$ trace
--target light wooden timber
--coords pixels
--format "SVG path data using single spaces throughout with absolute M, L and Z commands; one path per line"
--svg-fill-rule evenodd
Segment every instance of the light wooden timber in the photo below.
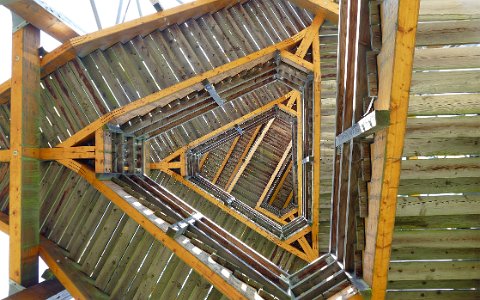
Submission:
M 233 141 L 229 149 L 222 162 L 212 180 L 212 183 L 215 185 L 223 171 L 237 144 L 240 138 L 240 136 L 237 136 Z
M 318 254 L 312 247 L 305 237 L 306 236 L 301 236 L 297 241 L 300 245 L 306 254 L 311 258 L 311 262 L 313 262 L 318 256 Z M 295 219 L 294 215 L 290 214 L 290 216 L 288 217 L 290 221 L 293 221 Z
M 285 181 L 292 169 L 293 163 L 294 162 L 290 161 L 285 170 L 276 187 L 270 199 L 268 204 L 271 205 L 273 204 L 277 197 Z M 301 211 L 300 209 L 300 213 L 302 213 Z M 299 208 L 301 207 L 299 206 L 298 206 Z
M 281 224 L 281 225 L 285 225 L 289 223 L 288 222 L 281 218 L 277 215 L 261 207 L 256 207 L 255 209 L 271 219 Z
M 293 217 L 297 214 L 298 214 L 298 208 L 294 208 L 296 209 L 293 209 L 289 212 L 286 213 L 280 217 L 283 221 L 284 220 L 291 218 L 290 219 Z
M 60 147 L 52 148 L 24 148 L 24 155 L 27 157 L 50 161 L 50 160 L 69 159 L 95 159 L 95 146 L 81 146 L 77 147 L 59 148 Z
M 282 104 L 280 104 L 278 105 L 279 109 L 295 118 L 297 117 L 297 111 L 296 111 L 292 109 L 286 105 Z
M 256 151 L 262 142 L 271 126 L 275 120 L 274 118 L 273 118 L 265 124 L 261 131 L 261 133 L 256 137 L 255 141 L 251 147 L 249 148 L 247 156 L 246 156 L 237 172 L 233 174 L 235 174 L 232 181 L 231 181 L 226 190 L 229 193 L 231 193 L 239 179 L 240 179 L 243 173 L 253 157 L 256 152 Z
M 1 0 L 0 3 L 32 25 L 41 30 L 47 33 L 54 38 L 63 43 L 73 38 L 77 37 L 84 32 L 80 29 L 64 16 L 50 7 L 42 1 L 34 0 Z
M 36 125 L 40 113 L 38 104 L 40 89 L 40 75 L 38 49 L 40 42 L 40 31 L 30 24 L 13 33 L 11 111 L 10 136 L 11 146 L 9 195 L 10 231 L 10 263 L 9 267 L 10 279 L 23 286 L 28 287 L 38 283 L 38 257 L 40 205 L 40 164 L 37 159 L 26 157 L 24 147 L 38 147 L 40 142 L 37 133 L 38 129 Z
M 198 75 L 148 96 L 132 102 L 109 113 L 104 115 L 73 135 L 63 142 L 59 144 L 59 147 L 68 147 L 73 146 L 91 137 L 97 129 L 110 122 L 122 124 L 135 117 L 144 115 L 158 106 L 163 106 L 192 92 L 203 89 L 202 81 L 208 79 L 210 83 L 214 84 L 226 78 L 237 74 L 254 66 L 265 62 L 274 57 L 276 51 L 286 49 L 294 45 L 303 38 L 304 33 L 303 31 L 281 42 L 216 68 Z
M 315 36 L 318 36 L 319 32 L 319 30 L 325 19 L 323 14 L 316 14 L 315 18 L 313 19 L 312 23 L 306 30 L 305 35 L 302 41 L 298 47 L 294 55 L 302 59 L 304 58 L 308 51 L 308 50 L 312 45 L 313 40 Z
M 282 208 L 286 208 L 290 203 L 293 198 L 293 191 L 291 191 L 286 200 Z
M 318 257 L 319 251 L 319 245 L 318 238 L 320 222 L 320 216 L 321 172 L 321 107 L 322 103 L 321 98 L 321 70 L 320 39 L 318 34 L 316 34 L 313 39 L 312 44 L 312 52 L 314 69 L 313 92 L 313 147 L 312 151 L 313 155 L 313 171 L 312 178 L 313 184 L 311 204 L 312 202 L 312 247 Z
M 283 49 L 280 53 L 280 54 L 282 61 L 289 65 L 293 66 L 293 67 L 306 73 L 314 71 L 314 65 L 310 62 L 302 58 L 306 55 L 301 56 L 297 54 L 294 54 L 288 51 L 284 50 Z M 310 31 L 311 27 L 309 27 Z M 302 41 L 301 46 L 303 42 L 304 41 Z M 304 40 L 305 42 L 305 37 Z
M 303 151 L 303 107 L 303 97 L 299 96 L 297 99 L 296 105 L 297 113 L 297 134 L 295 142 L 296 142 L 297 154 L 296 152 L 297 182 L 297 206 L 302 213 L 303 201 L 303 160 L 304 156 Z M 272 199 L 276 198 L 276 194 L 272 195 Z
M 339 13 L 339 8 L 338 4 L 330 0 L 289 0 L 289 1 L 314 13 L 325 16 L 325 18 L 334 23 L 338 23 Z
M 379 72 L 379 94 L 375 109 L 390 109 L 390 126 L 376 134 L 372 157 L 374 157 L 369 199 L 369 214 L 366 227 L 366 245 L 363 268 L 365 281 L 372 286 L 372 299 L 384 299 L 386 290 L 395 217 L 397 194 L 400 179 L 401 159 L 403 149 L 408 109 L 408 102 L 412 71 L 416 31 L 420 1 L 383 1 L 382 24 L 383 46 L 378 58 Z
M 191 182 L 187 180 L 180 175 L 174 172 L 170 171 L 166 171 L 165 173 L 195 192 L 218 207 L 223 211 L 235 218 L 244 224 L 248 227 L 267 239 L 291 253 L 306 261 L 310 261 L 306 254 L 291 246 L 287 241 L 283 241 L 278 238 L 259 226 L 254 222 L 248 218 L 239 213 L 234 209 L 227 206 L 222 202 L 210 194 Z M 300 233 L 301 237 L 307 233 Z
M 240 168 L 245 158 L 248 154 L 248 152 L 251 147 L 255 141 L 262 127 L 261 125 L 260 125 L 256 127 L 251 136 L 237 163 L 234 168 L 232 173 L 228 179 L 225 185 L 225 189 L 230 186 L 230 184 L 233 180 L 236 174 Z
M 199 169 L 203 169 L 202 168 L 206 162 L 210 153 L 211 152 L 206 152 L 208 153 L 205 153 L 202 157 L 199 162 Z
M 274 181 L 287 158 L 292 148 L 292 141 L 290 141 L 282 156 L 270 178 L 261 195 L 256 205 L 256 209 L 258 209 L 263 202 Z
M 222 293 L 227 294 L 236 299 L 247 299 L 247 294 L 252 292 L 250 289 L 242 290 L 238 280 L 233 277 L 226 277 L 222 275 L 221 269 L 218 265 L 208 263 L 208 258 L 205 252 L 195 253 L 197 252 L 188 240 L 182 236 L 175 238 L 170 237 L 166 232 L 168 227 L 164 221 L 151 214 L 147 214 L 137 209 L 126 200 L 131 198 L 119 188 L 118 190 L 112 188 L 112 185 L 107 182 L 98 180 L 93 170 L 89 169 L 89 167 L 72 160 L 61 160 L 58 162 L 67 167 L 81 176 L 114 204 L 152 235 L 166 247 L 176 254 L 182 260 L 211 283 Z M 182 179 L 184 177 L 177 175 Z
M 0 150 L 0 162 L 8 162 L 10 161 L 10 157 L 11 151 L 9 150 Z

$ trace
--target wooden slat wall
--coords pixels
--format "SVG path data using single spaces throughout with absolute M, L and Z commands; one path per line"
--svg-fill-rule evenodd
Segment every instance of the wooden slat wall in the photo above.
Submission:
M 478 1 L 463 0 L 453 1 L 423 0 L 421 4 L 410 101 L 404 155 L 408 160 L 402 162 L 402 169 L 389 276 L 387 299 L 478 299 L 480 295 L 479 287 L 480 273 L 480 202 L 479 196 L 480 188 L 480 134 L 478 130 L 480 123 L 480 72 L 479 68 L 480 42 L 479 26 L 480 16 L 480 5 Z M 420 159 L 435 156 L 431 159 Z
M 137 224 L 76 174 L 56 163 L 44 163 L 45 175 L 42 181 L 43 193 L 41 214 L 43 222 L 41 233 L 66 250 L 69 258 L 76 263 L 79 269 L 91 278 L 93 284 L 101 291 L 113 298 L 139 299 L 157 299 L 162 295 L 176 295 L 180 293 L 187 299 L 197 299 L 205 297 L 212 292 L 212 286 L 183 263 L 169 250 L 147 233 Z M 181 270 L 176 277 L 170 277 L 175 270 Z M 184 281 L 190 282 L 189 285 L 182 286 Z

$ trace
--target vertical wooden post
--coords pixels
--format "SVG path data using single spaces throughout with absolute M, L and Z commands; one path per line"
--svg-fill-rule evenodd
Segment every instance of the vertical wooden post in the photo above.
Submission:
M 321 152 L 321 78 L 320 55 L 320 42 L 318 30 L 312 42 L 312 47 L 314 70 L 313 93 L 314 101 L 313 106 L 314 110 L 313 119 L 313 184 L 312 207 L 312 247 L 318 257 L 318 239 L 320 215 L 320 184 Z
M 27 157 L 24 148 L 39 148 L 39 132 L 38 127 L 39 113 L 38 104 L 40 84 L 40 60 L 38 54 L 38 50 L 40 42 L 40 35 L 39 30 L 31 25 L 27 25 L 13 33 L 13 53 L 11 92 L 11 148 L 10 177 L 10 202 L 9 206 L 10 224 L 9 228 L 10 242 L 10 279 L 23 286 L 30 286 L 38 283 L 39 216 L 39 208 L 40 162 L 35 158 Z

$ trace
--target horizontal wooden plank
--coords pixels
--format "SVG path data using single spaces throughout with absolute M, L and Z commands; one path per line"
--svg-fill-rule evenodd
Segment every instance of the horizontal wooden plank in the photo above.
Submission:
M 418 281 L 414 280 L 400 281 L 390 281 L 388 284 L 388 289 L 469 289 L 480 286 L 480 278 L 475 280 L 438 280 Z
M 480 214 L 468 214 L 470 215 L 457 215 L 435 216 L 420 216 L 398 217 L 395 220 L 395 227 L 397 230 L 406 229 L 427 229 L 431 228 L 436 229 L 457 228 L 461 229 L 466 228 L 480 228 Z M 480 211 L 476 211 L 479 213 Z
M 455 300 L 476 299 L 480 299 L 480 291 L 476 290 L 470 291 L 446 290 L 441 290 L 437 291 L 398 291 L 400 292 L 387 291 L 387 299 L 392 300 L 439 300 L 443 299 L 448 300 Z
M 420 138 L 419 135 L 411 135 L 414 137 L 405 139 L 404 150 L 403 155 L 407 157 L 414 156 L 450 155 L 480 154 L 480 137 L 446 137 L 424 138 Z
M 477 214 L 480 210 L 480 195 L 471 194 L 469 195 L 455 195 L 433 196 L 403 197 L 398 197 L 396 215 L 397 217 L 414 216 L 426 216 L 449 215 L 458 215 Z
M 441 0 L 421 0 L 420 5 L 419 21 L 429 21 L 452 20 L 463 20 L 476 19 L 480 18 L 480 2 L 476 0 L 447 0 L 449 1 Z
M 480 248 L 480 230 L 459 229 L 457 230 L 413 230 L 395 231 L 394 233 L 392 245 L 393 248 L 403 248 L 426 247 L 427 244 L 429 248 L 456 248 L 454 249 L 463 248 Z
M 446 48 L 419 48 L 415 50 L 414 61 L 414 70 L 418 71 L 419 70 L 461 69 L 478 68 L 480 67 L 480 46 L 476 45 L 475 46 Z
M 421 139 L 427 139 L 440 137 L 445 138 L 450 137 L 454 138 L 463 137 L 479 138 L 478 128 L 480 128 L 480 116 L 473 116 L 471 117 L 450 117 L 448 118 L 444 117 L 422 118 L 408 118 L 407 123 L 407 130 L 406 139 L 416 138 Z
M 480 249 L 476 248 L 465 248 L 467 249 L 459 248 L 427 248 L 416 247 L 412 248 L 393 248 L 391 255 L 391 260 L 419 260 L 448 259 L 473 259 L 480 260 Z
M 480 93 L 454 93 L 452 94 L 419 95 L 411 95 L 409 102 L 409 110 L 408 112 L 409 116 L 430 115 L 439 115 L 462 114 L 471 114 L 480 113 Z M 480 58 L 478 58 L 479 62 Z
M 50 279 L 25 289 L 6 298 L 3 300 L 15 300 L 36 299 L 50 299 L 50 298 L 65 290 L 61 283 L 56 279 Z
M 468 177 L 480 177 L 480 158 L 449 158 L 427 159 L 414 159 L 402 161 L 401 179 L 422 179 L 445 178 Z
M 411 179 L 401 180 L 398 192 L 399 195 L 433 194 L 450 193 L 471 193 L 480 192 L 480 177 L 466 178 L 458 177 L 456 178 L 448 178 L 426 179 L 421 180 L 417 179 Z
M 476 93 L 480 92 L 480 85 L 477 83 L 480 82 L 480 70 L 463 70 L 461 71 L 441 72 L 437 71 L 427 72 L 414 72 L 412 78 L 411 88 L 410 90 L 411 94 L 429 94 L 452 93 Z
M 389 275 L 389 280 L 395 281 L 406 280 L 461 280 L 478 279 L 478 274 L 480 274 L 480 261 L 419 261 L 397 262 L 392 261 L 390 264 Z
M 427 22 L 418 24 L 417 31 L 416 46 L 448 45 L 463 44 L 476 44 L 480 40 L 479 36 L 480 28 L 480 19 L 476 19 L 472 20 L 449 21 L 441 22 Z

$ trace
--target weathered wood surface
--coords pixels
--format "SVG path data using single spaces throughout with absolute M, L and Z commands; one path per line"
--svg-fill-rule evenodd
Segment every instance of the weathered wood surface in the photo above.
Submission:
M 480 299 L 480 291 L 475 291 L 450 290 L 452 291 L 444 290 L 440 290 L 436 291 L 407 291 L 397 292 L 387 291 L 387 299 L 396 300 L 436 300 L 440 299 L 451 300 Z
M 421 95 L 410 95 L 409 114 L 411 116 L 417 116 L 422 115 L 426 116 L 455 114 L 474 114 L 480 112 L 480 93 L 462 93 L 443 94 Z
M 425 70 L 438 70 L 463 69 L 480 68 L 480 46 L 473 45 L 466 47 L 442 48 L 422 48 L 416 49 L 414 60 L 414 71 Z
M 475 214 L 480 211 L 480 195 L 474 194 L 465 194 L 463 195 L 451 195 L 429 196 L 416 196 L 400 197 L 397 201 L 397 210 L 396 217 L 419 216 L 434 216 L 457 215 L 466 215 Z
M 420 4 L 420 13 L 419 20 L 420 22 L 429 21 L 454 20 L 462 20 L 479 19 L 480 13 L 480 3 L 475 0 L 453 0 L 449 1 L 437 0 L 422 0 Z
M 402 168 L 401 179 L 424 179 L 445 178 L 468 177 L 480 177 L 480 158 L 474 157 L 472 158 L 450 158 L 428 159 L 414 159 L 402 161 Z
M 447 261 L 439 262 L 435 261 L 431 262 L 421 262 L 414 261 L 410 262 L 390 262 L 389 280 L 395 281 L 402 280 L 463 280 L 478 279 L 478 277 L 480 266 L 480 261 Z
M 429 248 L 438 248 L 443 249 L 452 248 L 456 249 L 473 248 L 480 248 L 480 230 L 459 229 L 455 230 L 417 230 L 395 231 L 392 244 L 392 248 L 420 248 L 424 247 Z

